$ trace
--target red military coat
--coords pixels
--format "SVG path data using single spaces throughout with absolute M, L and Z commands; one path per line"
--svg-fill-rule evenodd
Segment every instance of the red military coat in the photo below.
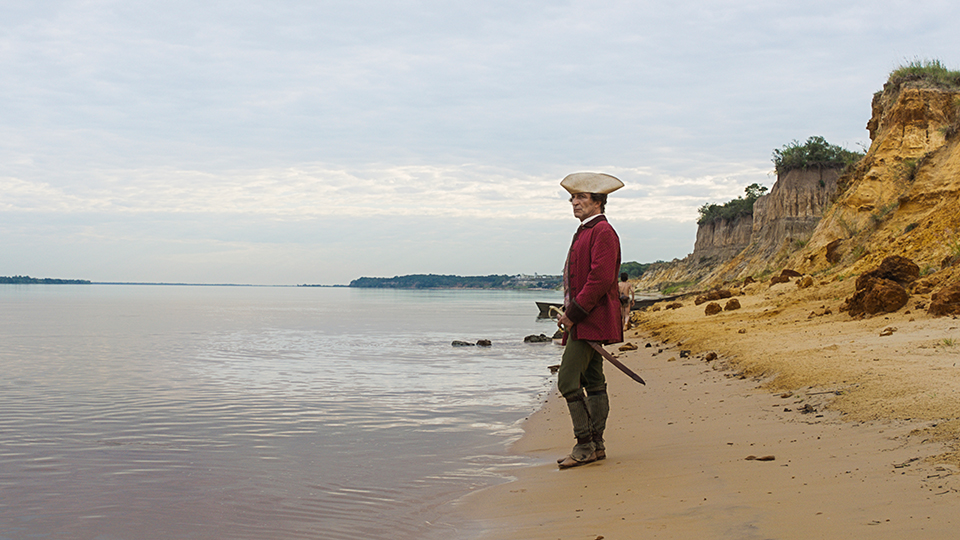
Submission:
M 621 259 L 619 238 L 603 214 L 580 226 L 573 240 L 564 270 L 565 296 L 565 314 L 574 324 L 570 333 L 564 335 L 564 344 L 568 335 L 575 339 L 610 343 L 623 342 L 623 332 L 617 283 Z

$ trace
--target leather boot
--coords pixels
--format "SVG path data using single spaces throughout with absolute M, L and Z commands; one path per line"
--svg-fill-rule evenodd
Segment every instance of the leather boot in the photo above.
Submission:
M 588 390 L 585 402 L 591 422 L 591 433 L 595 446 L 596 456 L 597 460 L 602 460 L 606 458 L 603 436 L 606 422 L 609 412 L 609 400 L 605 384 L 602 387 Z
M 557 461 L 561 469 L 574 467 L 595 461 L 597 459 L 591 427 L 591 420 L 582 391 L 578 391 L 566 398 L 572 421 L 575 435 L 577 442 L 570 455 Z

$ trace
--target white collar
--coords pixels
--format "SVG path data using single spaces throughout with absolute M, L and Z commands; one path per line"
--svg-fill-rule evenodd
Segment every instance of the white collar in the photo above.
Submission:
M 599 213 L 594 215 L 583 220 L 580 225 L 582 226 L 604 214 L 600 213 Z

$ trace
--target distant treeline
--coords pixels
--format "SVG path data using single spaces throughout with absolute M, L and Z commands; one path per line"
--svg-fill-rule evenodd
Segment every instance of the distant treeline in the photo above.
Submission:
M 90 280 L 67 279 L 45 278 L 34 278 L 27 276 L 18 276 L 20 275 L 10 277 L 0 276 L 0 284 L 90 284 Z
M 434 289 L 557 289 L 562 287 L 563 279 L 561 275 L 503 275 L 469 276 L 425 274 L 414 274 L 389 278 L 361 277 L 350 282 L 349 287 L 360 288 Z M 620 273 L 627 273 L 632 280 L 638 278 L 655 263 L 639 263 L 634 261 L 623 263 L 620 268 Z
M 554 289 L 560 287 L 562 283 L 562 276 L 518 275 L 459 276 L 454 275 L 415 274 L 388 278 L 362 277 L 350 282 L 349 286 L 359 288 L 435 289 Z

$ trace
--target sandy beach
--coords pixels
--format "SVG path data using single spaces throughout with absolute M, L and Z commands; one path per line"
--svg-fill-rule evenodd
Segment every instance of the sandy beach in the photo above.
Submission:
M 756 283 L 736 293 L 742 308 L 707 317 L 691 297 L 678 310 L 659 305 L 639 315 L 641 327 L 627 333 L 626 341 L 639 348 L 628 351 L 607 347 L 648 382 L 642 387 L 609 365 L 605 368 L 612 398 L 607 435 L 608 460 L 560 472 L 554 460 L 568 452 L 573 443 L 570 421 L 562 399 L 556 394 L 525 423 L 525 432 L 512 451 L 542 460 L 542 464 L 516 471 L 516 480 L 469 495 L 457 503 L 455 513 L 476 526 L 464 536 L 491 539 L 771 538 L 946 538 L 958 535 L 960 491 L 956 445 L 959 414 L 960 322 L 951 317 L 931 318 L 920 307 L 930 299 L 918 294 L 899 312 L 855 320 L 838 308 L 853 289 L 853 283 L 836 280 L 802 290 L 792 283 Z

